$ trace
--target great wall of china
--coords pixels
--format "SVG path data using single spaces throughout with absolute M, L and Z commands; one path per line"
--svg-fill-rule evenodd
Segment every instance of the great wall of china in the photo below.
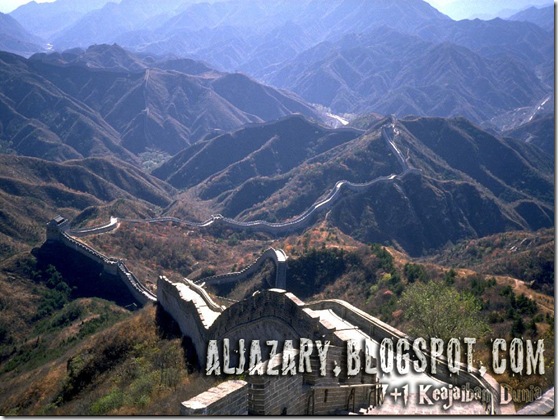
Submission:
M 106 272 L 121 279 L 140 303 L 156 302 L 176 320 L 182 333 L 191 339 L 200 366 L 205 366 L 208 341 L 228 338 L 233 342 L 243 339 L 247 342 L 261 339 L 282 341 L 301 337 L 331 341 L 331 349 L 328 354 L 340 361 L 340 365 L 346 364 L 346 342 L 351 339 L 361 344 L 364 339 L 370 339 L 376 350 L 384 338 L 399 339 L 409 336 L 341 300 L 327 300 L 305 303 L 283 289 L 262 290 L 243 300 L 226 307 L 216 304 L 202 286 L 187 279 L 180 283 L 173 283 L 161 275 L 158 280 L 156 297 L 119 260 L 105 255 L 68 234 L 68 221 L 58 216 L 47 225 L 47 241 L 56 241 L 100 264 Z M 380 378 L 373 375 L 348 377 L 342 374 L 338 377 L 318 375 L 318 359 L 312 359 L 313 372 L 298 375 L 270 377 L 255 375 L 245 377 L 246 381 L 234 380 L 224 382 L 214 389 L 182 404 L 181 414 L 224 414 L 228 413 L 275 414 L 329 414 L 375 407 L 373 413 L 381 414 Z M 449 374 L 447 359 L 435 357 L 439 368 L 435 375 L 419 374 L 412 379 L 416 383 L 450 383 L 457 386 L 467 383 L 488 390 L 491 396 L 487 403 L 473 405 L 474 413 L 499 414 L 497 383 L 488 375 L 481 375 L 479 371 L 467 372 L 463 365 L 460 375 Z M 401 378 L 393 375 L 386 380 L 391 384 L 401 382 Z M 262 366 L 271 363 L 279 364 L 281 354 L 276 359 L 263 361 Z M 267 250 L 264 254 L 273 260 L 276 250 Z M 249 267 L 260 267 L 261 257 Z M 254 268 L 242 272 L 256 272 Z
M 137 223 L 178 222 L 194 227 L 206 227 L 218 222 L 234 228 L 256 229 L 274 233 L 288 232 L 307 226 L 316 213 L 330 207 L 339 197 L 343 186 L 356 191 L 367 188 L 377 182 L 391 181 L 414 169 L 410 167 L 384 126 L 381 134 L 394 151 L 403 169 L 402 174 L 381 177 L 362 185 L 340 180 L 326 199 L 319 201 L 293 221 L 283 223 L 241 222 L 216 216 L 203 223 L 189 222 L 169 217 L 148 220 L 112 219 L 107 225 L 82 229 L 69 229 L 69 222 L 61 217 L 54 218 L 47 226 L 47 241 L 56 241 L 101 265 L 103 270 L 123 281 L 136 300 L 142 304 L 157 303 L 176 320 L 183 334 L 191 339 L 201 367 L 205 366 L 208 341 L 228 338 L 233 342 L 240 340 L 280 340 L 304 338 L 330 341 L 331 347 L 329 354 L 335 356 L 342 366 L 346 361 L 346 345 L 348 341 L 369 339 L 377 347 L 384 338 L 398 340 L 404 338 L 412 341 L 410 337 L 344 301 L 327 300 L 305 303 L 289 292 L 286 282 L 287 256 L 282 250 L 268 249 L 252 264 L 241 271 L 208 277 L 196 283 L 186 279 L 181 283 L 173 283 L 163 276 L 158 278 L 156 295 L 142 284 L 121 260 L 104 255 L 78 239 L 83 236 L 111 232 L 123 222 Z M 313 371 L 298 375 L 274 376 L 245 375 L 243 380 L 229 380 L 181 404 L 181 414 L 331 414 L 367 410 L 373 414 L 391 414 L 395 408 L 383 404 L 382 383 L 394 386 L 404 379 L 394 375 L 349 377 L 343 374 L 338 377 L 317 375 L 319 360 L 312 355 Z M 403 378 L 415 384 L 423 383 L 479 386 L 491 396 L 486 402 L 460 407 L 455 405 L 455 412 L 447 411 L 443 414 L 510 414 L 514 412 L 513 405 L 500 407 L 498 385 L 494 379 L 476 369 L 469 373 L 463 365 L 459 375 L 450 373 L 447 360 L 442 356 L 432 358 L 439 367 L 436 374 L 417 374 Z M 227 307 L 216 304 L 202 286 L 244 280 L 258 271 L 266 260 L 272 260 L 276 266 L 276 289 L 258 291 L 248 298 Z M 260 363 L 265 366 L 279 364 L 280 355 Z M 398 134 L 392 123 L 392 133 Z M 431 409 L 422 414 L 432 414 Z
M 106 256 L 92 248 L 77 238 L 109 232 L 115 230 L 123 223 L 150 223 L 173 222 L 195 228 L 204 228 L 214 225 L 250 231 L 263 231 L 273 234 L 284 234 L 303 229 L 309 226 L 317 214 L 331 208 L 340 197 L 344 188 L 357 192 L 365 190 L 377 183 L 392 181 L 409 173 L 417 170 L 411 167 L 394 142 L 394 137 L 400 134 L 395 126 L 395 119 L 381 128 L 381 136 L 392 151 L 401 165 L 402 171 L 399 175 L 382 176 L 365 183 L 355 183 L 344 180 L 338 181 L 330 193 L 323 199 L 316 202 L 302 214 L 290 221 L 273 223 L 261 220 L 245 222 L 223 217 L 219 215 L 213 215 L 207 220 L 203 222 L 188 221 L 173 217 L 163 217 L 148 219 L 135 219 L 111 217 L 109 223 L 100 226 L 77 229 L 70 229 L 68 221 L 52 220 L 47 228 L 47 239 L 60 241 L 69 247 L 89 257 L 103 266 L 106 273 L 119 276 L 136 300 L 143 304 L 156 299 L 153 293 L 142 285 L 121 260 Z M 209 285 L 216 285 L 241 281 L 246 279 L 259 270 L 266 260 L 272 260 L 276 267 L 275 287 L 285 289 L 287 255 L 281 250 L 268 249 L 252 264 L 240 271 L 216 275 L 202 279 L 197 282 Z
M 207 220 L 200 222 L 185 220 L 179 218 L 167 216 L 149 219 L 119 219 L 119 222 L 134 223 L 147 223 L 172 222 L 185 225 L 194 228 L 205 228 L 216 225 L 239 230 L 252 231 L 260 231 L 278 235 L 290 233 L 301 230 L 309 226 L 314 220 L 316 215 L 331 208 L 342 195 L 344 189 L 356 192 L 361 192 L 380 182 L 392 182 L 410 173 L 421 173 L 418 169 L 412 167 L 395 144 L 394 138 L 400 134 L 395 125 L 395 120 L 381 128 L 381 136 L 394 154 L 402 168 L 401 173 L 378 177 L 365 183 L 356 183 L 345 180 L 338 181 L 326 197 L 317 201 L 301 214 L 292 220 L 274 223 L 261 220 L 249 221 L 240 221 L 219 215 L 213 215 Z M 73 231 L 78 235 L 92 233 L 94 229 Z M 110 229 L 110 224 L 99 227 L 103 229 Z
M 98 251 L 69 234 L 68 225 L 68 221 L 59 216 L 47 223 L 47 241 L 56 241 L 88 258 L 102 266 L 103 271 L 110 275 L 118 277 L 128 289 L 134 298 L 136 300 L 143 305 L 149 302 L 156 302 L 156 296 L 141 283 L 137 278 L 126 266 L 122 260 L 115 258 L 109 257 Z M 96 233 L 108 231 L 100 226 L 99 230 L 91 229 Z
M 198 284 L 213 285 L 218 285 L 236 282 L 244 280 L 248 278 L 260 270 L 263 264 L 268 260 L 272 260 L 276 268 L 275 281 L 275 288 L 286 289 L 287 256 L 283 250 L 276 250 L 272 248 L 269 248 L 261 254 L 255 262 L 238 272 L 233 272 L 207 277 L 197 281 Z

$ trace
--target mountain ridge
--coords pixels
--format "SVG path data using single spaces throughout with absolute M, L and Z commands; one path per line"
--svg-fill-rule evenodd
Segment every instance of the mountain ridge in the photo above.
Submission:
M 505 57 L 486 58 L 466 48 L 449 42 L 434 43 L 384 27 L 371 33 L 359 35 L 349 35 L 334 43 L 326 42 L 306 51 L 293 60 L 263 77 L 268 83 L 295 91 L 310 102 L 321 103 L 340 113 L 359 113 L 366 111 L 402 115 L 463 116 L 480 123 L 506 111 L 528 104 L 533 105 L 547 93 L 547 88 L 526 65 Z
M 290 93 L 263 86 L 246 76 L 216 72 L 203 64 L 190 61 L 139 56 L 114 46 L 92 46 L 86 50 L 73 50 L 61 53 L 35 55 L 28 60 L 14 55 L 0 54 L 4 90 L 0 89 L 6 118 L 19 119 L 29 127 L 27 131 L 9 129 L 13 126 L 4 121 L 4 140 L 13 142 L 12 148 L 20 153 L 57 160 L 113 154 L 124 160 L 138 162 L 138 155 L 151 149 L 173 154 L 215 130 L 229 131 L 247 123 L 276 119 L 298 111 L 319 121 L 322 117 L 319 112 Z M 69 129 L 64 125 L 71 109 L 71 121 L 78 121 Z M 51 113 L 60 113 L 60 118 L 52 118 Z M 27 97 L 21 98 L 23 88 L 27 93 Z M 46 150 L 56 144 L 58 149 Z

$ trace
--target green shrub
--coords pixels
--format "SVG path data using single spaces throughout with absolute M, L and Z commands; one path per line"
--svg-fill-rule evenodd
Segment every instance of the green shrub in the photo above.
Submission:
M 124 402 L 124 395 L 122 391 L 118 389 L 114 389 L 108 394 L 102 397 L 91 405 L 90 412 L 93 415 L 103 415 L 109 412 L 122 406 Z

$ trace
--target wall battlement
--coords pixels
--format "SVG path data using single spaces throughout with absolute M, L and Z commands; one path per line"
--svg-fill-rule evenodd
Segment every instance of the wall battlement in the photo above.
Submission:
M 276 250 L 272 248 L 269 248 L 260 255 L 256 261 L 238 272 L 233 272 L 212 276 L 198 280 L 196 284 L 214 285 L 218 285 L 236 282 L 245 280 L 261 269 L 263 265 L 267 260 L 271 260 L 275 265 L 276 269 L 275 282 L 275 287 L 285 289 L 286 287 L 286 268 L 287 256 L 283 250 Z
M 101 265 L 105 273 L 115 276 L 121 279 L 137 301 L 143 304 L 157 301 L 156 296 L 142 284 L 120 259 L 109 257 L 76 238 L 89 235 L 105 233 L 112 231 L 118 227 L 120 222 L 117 218 L 111 216 L 110 223 L 101 226 L 82 229 L 69 229 L 69 221 L 58 215 L 47 224 L 47 241 L 54 241 L 62 244 Z M 196 283 L 204 283 L 210 285 L 217 285 L 245 280 L 260 269 L 267 259 L 271 259 L 276 267 L 276 287 L 285 287 L 286 279 L 286 265 L 287 257 L 283 250 L 277 250 L 270 248 L 261 254 L 255 262 L 238 272 L 226 273 L 201 279 Z M 209 306 L 215 305 L 202 286 L 195 285 L 189 279 L 184 280 L 196 289 L 201 296 L 205 296 L 205 300 Z M 165 218 L 167 222 L 173 218 Z

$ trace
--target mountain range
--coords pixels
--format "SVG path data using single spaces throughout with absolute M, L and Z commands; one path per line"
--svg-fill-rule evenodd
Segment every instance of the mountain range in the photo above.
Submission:
M 45 50 L 44 41 L 28 32 L 18 21 L 11 16 L 6 14 L 0 13 L 0 51 L 9 51 L 24 56 L 28 56 L 36 52 Z
M 137 167 L 113 158 L 91 158 L 67 161 L 60 163 L 31 157 L 0 154 L 0 258 L 3 260 L 19 252 L 28 252 L 28 247 L 44 241 L 44 224 L 56 214 L 62 213 L 67 217 L 78 218 L 88 218 L 107 208 L 107 213 L 111 215 L 115 211 L 137 217 L 145 217 L 153 207 L 166 206 L 171 203 L 171 197 L 176 193 L 172 187 L 143 172 Z
M 415 117 L 398 121 L 395 126 L 400 133 L 396 142 L 419 173 L 409 173 L 396 181 L 377 183 L 364 192 L 348 192 L 332 210 L 329 219 L 346 233 L 362 241 L 388 243 L 414 255 L 424 254 L 466 237 L 478 237 L 512 229 L 537 229 L 553 225 L 553 163 L 551 157 L 538 148 L 517 140 L 497 138 L 464 119 L 422 118 Z M 400 164 L 382 137 L 382 128 L 389 120 L 374 118 L 364 131 L 357 129 L 326 129 L 299 116 L 292 116 L 279 121 L 241 129 L 235 132 L 211 138 L 187 148 L 152 173 L 184 191 L 168 210 L 169 214 L 181 217 L 187 213 L 192 201 L 202 202 L 215 213 L 244 220 L 286 221 L 302 213 L 342 179 L 358 183 L 401 172 Z
M 507 56 L 488 58 L 450 42 L 432 43 L 415 36 L 402 34 L 384 26 L 366 35 L 349 35 L 334 43 L 322 43 L 300 55 L 267 77 L 270 84 L 293 90 L 310 102 L 325 104 L 338 113 L 359 113 L 368 108 L 384 114 L 410 115 L 463 116 L 477 122 L 485 121 L 508 110 L 533 102 L 549 93 L 548 87 L 527 66 Z
M 134 0 L 108 3 L 102 0 L 93 3 L 67 1 L 22 7 L 4 18 L 15 28 L 12 35 L 54 48 L 26 57 L 0 51 L 0 151 L 18 156 L 2 190 L 5 197 L 43 196 L 51 209 L 56 205 L 44 189 L 66 195 L 68 203 L 59 202 L 73 215 L 91 207 L 112 205 L 119 197 L 142 204 L 133 211 L 203 219 L 217 213 L 244 221 L 263 219 L 271 222 L 291 220 L 328 194 L 341 179 L 355 184 L 400 174 L 397 178 L 373 184 L 363 192 L 347 191 L 328 214 L 328 221 L 361 241 L 388 243 L 414 256 L 429 253 L 462 239 L 518 229 L 534 230 L 553 225 L 553 164 L 554 148 L 552 32 L 541 24 L 545 11 L 528 11 L 509 20 L 453 21 L 424 2 L 347 0 L 268 3 L 262 0 L 203 3 L 168 0 L 155 4 Z M 416 170 L 404 173 L 382 130 L 394 123 L 398 145 Z M 44 166 L 44 185 L 28 169 Z M 5 220 L 13 220 L 15 209 L 10 206 Z M 18 25 L 12 17 L 19 17 L 25 25 Z M 55 21 L 67 15 L 65 24 Z
M 161 274 L 172 281 L 195 280 L 222 308 L 271 286 L 284 265 L 267 262 L 248 280 L 217 287 L 207 277 L 230 279 L 250 273 L 271 246 L 288 257 L 287 289 L 309 303 L 340 298 L 396 329 L 413 333 L 408 297 L 424 286 L 438 284 L 472 306 L 459 313 L 475 312 L 486 326 L 479 355 L 488 358 L 491 337 L 546 339 L 545 350 L 553 355 L 555 218 L 554 26 L 553 7 L 500 14 L 504 19 L 455 21 L 422 0 L 59 0 L 48 3 L 29 3 L 0 18 L 0 348 L 0 415 L 98 415 L 177 414 L 182 402 L 219 383 L 199 371 L 191 341 L 160 305 L 139 308 L 123 284 L 114 284 L 113 269 L 154 292 Z M 58 215 L 68 219 L 72 230 L 109 224 L 110 232 L 83 236 L 78 239 L 112 260 L 101 264 L 46 238 L 46 224 Z M 554 386 L 553 365 L 544 374 L 530 378 L 506 374 L 496 379 L 525 387 L 532 383 L 544 389 Z M 477 4 L 479 14 L 507 5 L 515 10 L 519 0 L 472 1 L 450 0 L 454 6 Z
M 509 20 L 518 21 L 524 21 L 531 22 L 548 31 L 554 31 L 554 18 L 553 20 L 554 6 L 541 7 L 539 8 L 532 6 L 513 15 L 508 18 Z
M 60 54 L 40 54 L 27 59 L 7 53 L 0 53 L 0 67 L 2 119 L 1 139 L 20 154 L 55 160 L 62 160 L 83 157 L 113 155 L 130 162 L 137 161 L 136 155 L 150 148 L 173 154 L 214 130 L 231 130 L 247 123 L 261 122 L 298 112 L 319 120 L 318 112 L 292 94 L 264 86 L 241 74 L 229 74 L 217 72 L 202 64 L 186 60 L 171 60 L 152 64 L 147 57 L 136 56 L 116 46 L 101 45 L 82 50 L 73 50 Z
M 258 81 L 295 92 L 307 101 L 331 108 L 334 113 L 356 114 L 373 112 L 409 115 L 463 116 L 479 123 L 495 126 L 490 120 L 500 117 L 497 129 L 509 128 L 510 118 L 503 117 L 518 107 L 529 107 L 534 110 L 548 97 L 553 104 L 554 45 L 552 28 L 553 14 L 549 7 L 522 12 L 508 19 L 454 21 L 423 1 L 349 0 L 291 2 L 286 0 L 271 2 L 261 0 L 202 3 L 195 1 L 167 0 L 155 3 L 138 0 L 123 0 L 117 3 L 99 0 L 86 7 L 78 1 L 73 10 L 66 1 L 57 6 L 38 5 L 21 7 L 11 14 L 35 35 L 41 36 L 59 52 L 75 47 L 86 48 L 92 44 L 115 43 L 137 52 L 159 55 L 171 54 L 177 57 L 207 62 L 210 67 L 229 73 L 242 72 Z M 48 27 L 48 15 L 59 16 L 62 10 L 73 15 L 53 33 Z
M 550 114 L 546 114 L 546 115 L 534 117 L 523 124 L 513 129 L 504 132 L 504 135 L 525 141 L 526 142 L 537 146 L 550 156 L 555 156 L 555 125 L 554 116 Z
M 63 30 L 77 21 L 85 15 L 90 12 L 105 5 L 110 0 L 58 0 L 54 2 L 40 3 L 32 1 L 19 7 L 9 14 L 14 18 L 28 31 L 44 39 L 48 39 L 56 33 Z

